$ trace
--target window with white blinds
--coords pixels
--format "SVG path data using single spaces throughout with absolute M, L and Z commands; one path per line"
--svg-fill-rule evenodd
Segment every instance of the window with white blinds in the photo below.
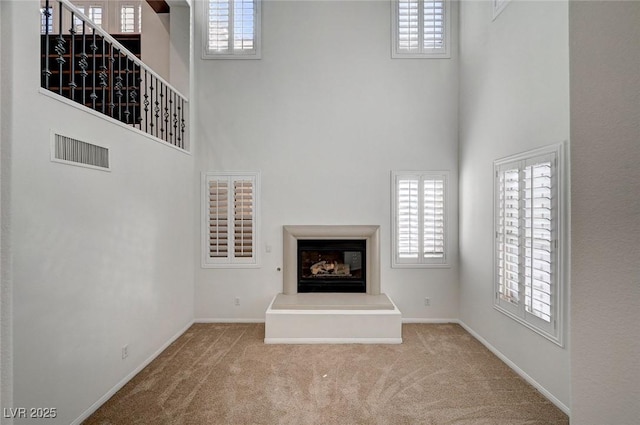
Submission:
M 443 58 L 450 57 L 449 49 L 450 25 L 450 0 L 392 0 L 392 58 L 418 58 L 422 57 Z
M 52 34 L 54 31 L 54 8 L 51 6 L 47 7 L 41 7 L 40 11 L 41 13 L 41 34 Z
M 73 4 L 80 10 L 98 26 L 102 27 L 103 15 L 103 7 L 100 5 L 89 5 L 79 4 L 76 2 Z M 83 30 L 83 21 L 77 17 L 74 17 L 74 22 L 75 30 L 77 34 L 82 34 Z M 91 33 L 91 29 L 87 26 L 85 30 L 86 33 Z
M 393 218 L 393 267 L 418 267 L 441 266 L 447 264 L 446 245 L 446 186 L 449 174 L 445 172 L 434 173 L 430 172 L 392 172 Z
M 142 33 L 142 8 L 139 2 L 134 2 L 130 4 L 124 3 L 120 5 L 120 33 Z
M 203 174 L 203 192 L 204 198 L 203 221 L 203 267 L 250 267 L 258 265 L 257 239 L 258 231 L 258 186 L 259 175 L 255 173 L 212 173 Z
M 204 57 L 216 59 L 260 59 L 260 16 L 261 4 L 260 0 L 206 0 L 205 5 L 205 14 L 207 21 L 204 44 Z
M 495 224 L 495 307 L 522 322 L 531 328 L 559 343 L 559 329 L 561 285 L 561 257 L 563 226 L 562 219 L 561 178 L 561 145 L 527 154 L 496 161 L 495 166 L 496 189 Z

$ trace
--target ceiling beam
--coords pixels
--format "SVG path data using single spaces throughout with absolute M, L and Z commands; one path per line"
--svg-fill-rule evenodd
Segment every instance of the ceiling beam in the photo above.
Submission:
M 169 13 L 170 9 L 170 7 L 166 2 L 165 0 L 146 0 L 147 2 L 151 7 L 157 14 L 165 13 Z

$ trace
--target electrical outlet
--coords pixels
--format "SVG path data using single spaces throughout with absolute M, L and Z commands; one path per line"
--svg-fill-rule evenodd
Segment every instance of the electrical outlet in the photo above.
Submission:
M 426 306 L 430 306 L 430 298 L 426 297 L 424 299 L 424 305 Z
M 239 306 L 240 304 L 240 299 L 239 297 L 235 297 L 235 298 L 234 302 L 235 306 Z
M 124 359 L 128 357 L 128 345 L 124 345 L 122 348 L 122 359 Z

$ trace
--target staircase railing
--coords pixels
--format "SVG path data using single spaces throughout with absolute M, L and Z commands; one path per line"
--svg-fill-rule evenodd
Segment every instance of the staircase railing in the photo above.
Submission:
M 138 129 L 181 149 L 187 149 L 188 100 L 159 75 L 140 60 L 140 36 L 135 34 L 110 35 L 81 11 L 67 0 L 46 0 L 41 10 L 41 45 L 42 87 L 57 94 Z

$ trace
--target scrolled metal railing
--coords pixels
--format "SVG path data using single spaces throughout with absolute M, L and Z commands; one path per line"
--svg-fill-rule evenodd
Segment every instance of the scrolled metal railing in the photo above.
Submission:
M 181 149 L 187 149 L 188 100 L 160 76 L 145 64 L 131 49 L 140 53 L 140 35 L 125 34 L 113 36 L 108 33 L 67 0 L 45 0 L 41 18 L 41 57 L 42 75 L 41 84 L 43 88 L 138 129 Z

